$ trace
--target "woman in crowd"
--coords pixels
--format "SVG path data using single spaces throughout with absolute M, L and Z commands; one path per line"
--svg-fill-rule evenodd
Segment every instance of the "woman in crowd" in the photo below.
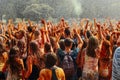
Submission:
M 110 70 L 111 64 L 111 58 L 112 54 L 111 49 L 110 42 L 106 40 L 105 39 L 102 43 L 101 52 L 100 51 L 99 65 L 99 80 L 110 80 L 110 77 L 109 79 L 110 76 L 110 72 L 111 74 Z
M 27 65 L 27 70 L 25 72 L 25 78 L 29 80 L 36 80 L 39 76 L 40 66 L 39 62 L 40 64 L 40 55 L 38 46 L 36 42 L 30 42 L 30 49 L 27 59 L 26 63 Z
M 90 37 L 88 43 L 87 48 L 82 51 L 82 54 L 84 54 L 82 61 L 83 59 L 83 69 L 82 78 L 86 80 L 98 80 L 98 61 L 100 53 L 99 52 L 99 46 L 98 41 L 95 37 L 91 36 L 93 37 Z
M 24 68 L 24 67 L 22 59 L 19 58 L 19 50 L 16 46 L 12 48 L 11 48 L 8 56 L 8 60 L 5 65 L 5 67 L 8 73 L 7 74 L 7 79 L 5 80 L 19 80 L 23 78 L 23 73 L 22 75 Z

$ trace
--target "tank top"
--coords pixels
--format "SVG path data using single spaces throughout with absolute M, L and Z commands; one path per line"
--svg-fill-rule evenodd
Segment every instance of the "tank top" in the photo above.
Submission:
M 33 64 L 32 68 L 32 72 L 29 77 L 28 80 L 37 80 L 37 79 L 39 76 L 40 69 L 35 65 Z
M 96 58 L 90 57 L 85 54 L 85 62 L 83 68 L 82 78 L 86 80 L 98 80 L 98 59 Z
M 85 63 L 83 68 L 83 72 L 89 73 L 93 72 L 91 73 L 98 72 L 98 59 L 97 58 L 93 58 L 88 56 L 85 54 Z

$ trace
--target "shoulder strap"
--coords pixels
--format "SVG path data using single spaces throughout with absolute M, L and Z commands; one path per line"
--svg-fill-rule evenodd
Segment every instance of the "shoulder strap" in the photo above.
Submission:
M 50 70 L 52 70 L 52 76 L 51 80 L 58 80 L 55 70 L 58 68 L 54 67 Z

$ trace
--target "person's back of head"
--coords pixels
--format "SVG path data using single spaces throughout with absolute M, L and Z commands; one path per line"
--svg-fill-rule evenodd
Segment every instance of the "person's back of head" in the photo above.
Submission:
M 15 46 L 11 48 L 9 53 L 9 57 L 16 57 L 16 56 L 19 52 L 19 48 L 16 46 Z
M 63 50 L 65 50 L 64 39 L 63 39 L 59 41 L 60 48 Z
M 31 43 L 30 41 L 30 50 L 34 53 L 38 52 L 39 50 L 38 44 L 36 42 L 32 41 Z
M 65 37 L 69 37 L 70 36 L 70 32 L 69 28 L 66 28 L 64 32 L 65 33 Z
M 45 64 L 47 68 L 51 68 L 52 67 L 56 64 L 57 60 L 57 57 L 55 53 L 50 53 L 46 55 L 46 57 Z
M 87 38 L 90 38 L 92 35 L 91 31 L 87 30 L 86 35 L 87 33 Z
M 10 65 L 10 69 L 12 74 L 16 74 L 16 72 L 19 76 L 19 73 L 22 69 L 23 71 L 23 66 L 22 65 L 19 61 L 20 59 L 18 55 L 19 55 L 19 48 L 15 46 L 14 47 L 10 49 L 9 56 L 7 63 Z M 16 58 L 17 58 L 17 59 L 16 60 Z M 19 59 L 19 60 L 18 61 L 18 59 Z
M 32 31 L 32 27 L 30 26 L 28 26 L 27 29 L 30 34 Z
M 71 39 L 67 38 L 64 40 L 65 47 L 71 47 L 73 42 Z
M 52 48 L 51 44 L 46 42 L 44 46 L 44 49 L 45 53 L 52 52 Z
M 110 40 L 110 35 L 106 35 L 106 38 L 109 42 Z

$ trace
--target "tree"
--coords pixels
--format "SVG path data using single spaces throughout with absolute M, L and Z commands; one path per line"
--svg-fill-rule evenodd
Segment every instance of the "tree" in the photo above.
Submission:
M 51 16 L 54 11 L 55 10 L 48 5 L 44 4 L 32 4 L 29 6 L 27 6 L 23 12 L 24 17 L 29 19 L 37 21 L 42 18 L 46 19 L 50 16 Z

